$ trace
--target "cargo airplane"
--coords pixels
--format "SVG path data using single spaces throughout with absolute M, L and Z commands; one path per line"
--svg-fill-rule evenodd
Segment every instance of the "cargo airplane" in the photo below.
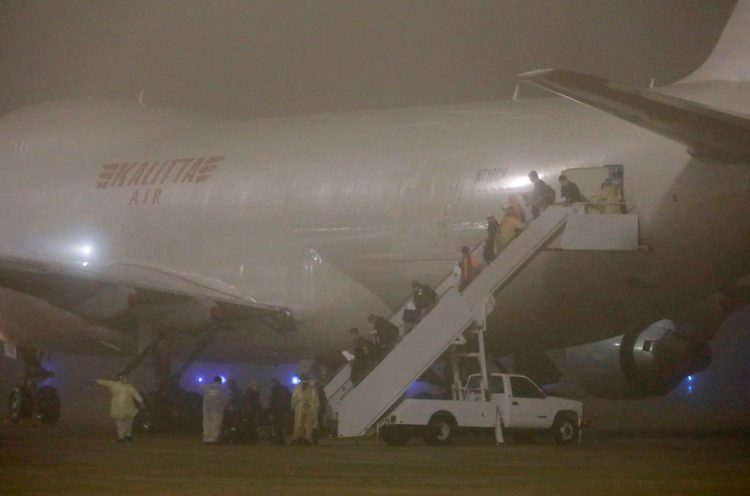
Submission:
M 37 350 L 85 354 L 103 353 L 138 356 L 167 342 L 176 356 L 200 356 L 203 361 L 289 362 L 335 354 L 347 346 L 347 328 L 365 326 L 368 313 L 388 314 L 408 300 L 410 280 L 436 285 L 454 268 L 461 246 L 478 244 L 485 235 L 485 216 L 500 215 L 509 195 L 528 193 L 531 169 L 556 189 L 561 172 L 574 179 L 588 197 L 595 196 L 602 178 L 617 177 L 622 183 L 623 207 L 638 214 L 640 250 L 630 252 L 542 251 L 513 279 L 498 298 L 487 335 L 489 351 L 498 357 L 514 354 L 517 367 L 578 370 L 582 386 L 620 398 L 665 393 L 689 373 L 706 366 L 706 345 L 722 320 L 721 301 L 746 295 L 737 283 L 750 272 L 750 1 L 740 0 L 710 59 L 690 76 L 672 85 L 634 90 L 598 78 L 561 70 L 535 71 L 521 78 L 565 97 L 452 106 L 226 122 L 139 106 L 78 101 L 44 103 L 9 113 L 0 119 L 0 218 L 0 336 L 9 354 L 25 359 L 28 383 L 36 386 L 45 376 Z M 42 386 L 37 393 L 43 419 L 54 420 L 56 392 Z M 10 398 L 16 416 L 27 411 L 35 391 L 19 387 Z M 556 350 L 587 349 L 562 363 Z

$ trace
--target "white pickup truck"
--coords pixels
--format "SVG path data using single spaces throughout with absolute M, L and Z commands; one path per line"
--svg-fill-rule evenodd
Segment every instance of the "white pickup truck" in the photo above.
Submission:
M 575 440 L 583 420 L 583 406 L 580 401 L 548 396 L 529 378 L 523 375 L 494 373 L 488 376 L 488 389 L 483 388 L 480 373 L 469 377 L 457 400 L 405 399 L 381 421 L 379 428 L 380 437 L 388 444 L 399 445 L 408 442 L 413 436 L 422 434 L 427 443 L 436 445 L 449 444 L 459 429 L 495 429 L 500 421 L 503 431 L 513 434 L 518 438 L 528 438 L 537 432 L 551 432 L 556 442 L 560 444 L 569 444 Z

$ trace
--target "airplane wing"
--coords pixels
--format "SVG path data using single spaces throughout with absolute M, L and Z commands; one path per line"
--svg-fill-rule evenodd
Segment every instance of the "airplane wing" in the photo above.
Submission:
M 290 311 L 282 307 L 260 303 L 237 288 L 218 280 L 195 274 L 180 273 L 166 269 L 133 263 L 82 266 L 78 264 L 33 260 L 0 255 L 0 286 L 39 298 L 72 313 L 117 327 L 122 327 L 132 322 L 123 317 L 136 307 L 152 306 L 174 307 L 193 301 L 201 301 L 211 305 L 216 319 L 237 321 L 246 320 L 258 321 L 279 331 L 293 330 L 294 321 Z
M 690 154 L 697 157 L 721 161 L 744 162 L 750 160 L 750 118 L 679 98 L 645 90 L 632 89 L 619 86 L 604 79 L 560 69 L 549 69 L 520 74 L 521 78 L 557 94 L 608 113 L 673 140 L 686 145 Z

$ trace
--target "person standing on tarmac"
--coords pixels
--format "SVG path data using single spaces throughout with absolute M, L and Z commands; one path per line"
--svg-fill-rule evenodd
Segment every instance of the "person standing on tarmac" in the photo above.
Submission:
M 243 409 L 242 394 L 235 380 L 229 378 L 226 382 L 228 393 L 228 403 L 224 413 L 222 429 L 224 441 L 230 443 L 241 443 L 246 442 L 242 439 L 245 437 L 243 422 Z
M 248 386 L 243 397 L 243 411 L 247 440 L 248 444 L 258 444 L 259 440 L 258 429 L 257 424 L 262 412 L 261 398 L 257 382 L 253 380 Z
M 133 442 L 132 431 L 133 420 L 138 412 L 136 401 L 143 408 L 143 399 L 133 385 L 129 383 L 125 375 L 120 375 L 117 381 L 100 379 L 95 381 L 96 383 L 108 388 L 111 394 L 110 415 L 114 419 L 116 426 L 118 442 Z
M 291 395 L 288 389 L 274 378 L 271 382 L 270 401 L 269 408 L 272 418 L 272 422 L 276 444 L 285 445 L 285 436 L 289 419 Z
M 230 400 L 229 396 L 222 386 L 222 377 L 216 376 L 211 384 L 204 387 L 203 392 L 203 441 L 207 444 L 216 444 L 219 440 L 225 409 Z
M 314 430 L 313 439 L 313 444 L 318 444 L 318 439 L 320 435 L 324 434 L 327 428 L 326 422 L 327 404 L 327 399 L 326 397 L 322 378 L 317 379 L 319 380 L 314 381 L 313 386 L 317 395 L 319 405 L 317 415 L 317 425 Z
M 313 429 L 317 426 L 319 405 L 318 394 L 315 388 L 311 386 L 309 378 L 305 376 L 300 376 L 301 381 L 295 390 L 292 396 L 292 407 L 294 414 L 294 427 L 292 445 L 303 445 L 308 446 L 313 444 Z

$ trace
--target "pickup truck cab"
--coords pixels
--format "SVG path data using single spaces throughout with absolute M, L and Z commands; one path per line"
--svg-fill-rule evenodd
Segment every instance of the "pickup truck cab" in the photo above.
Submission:
M 450 443 L 454 435 L 461 429 L 494 429 L 498 427 L 521 438 L 527 438 L 538 432 L 551 432 L 555 441 L 560 444 L 570 444 L 576 439 L 583 420 L 583 406 L 580 401 L 548 396 L 529 378 L 523 375 L 494 373 L 488 376 L 487 386 L 483 387 L 481 374 L 470 375 L 463 389 L 455 394 L 456 400 L 405 399 L 380 423 L 379 432 L 384 442 L 395 445 L 403 444 L 416 435 L 421 433 L 428 444 L 442 445 Z

